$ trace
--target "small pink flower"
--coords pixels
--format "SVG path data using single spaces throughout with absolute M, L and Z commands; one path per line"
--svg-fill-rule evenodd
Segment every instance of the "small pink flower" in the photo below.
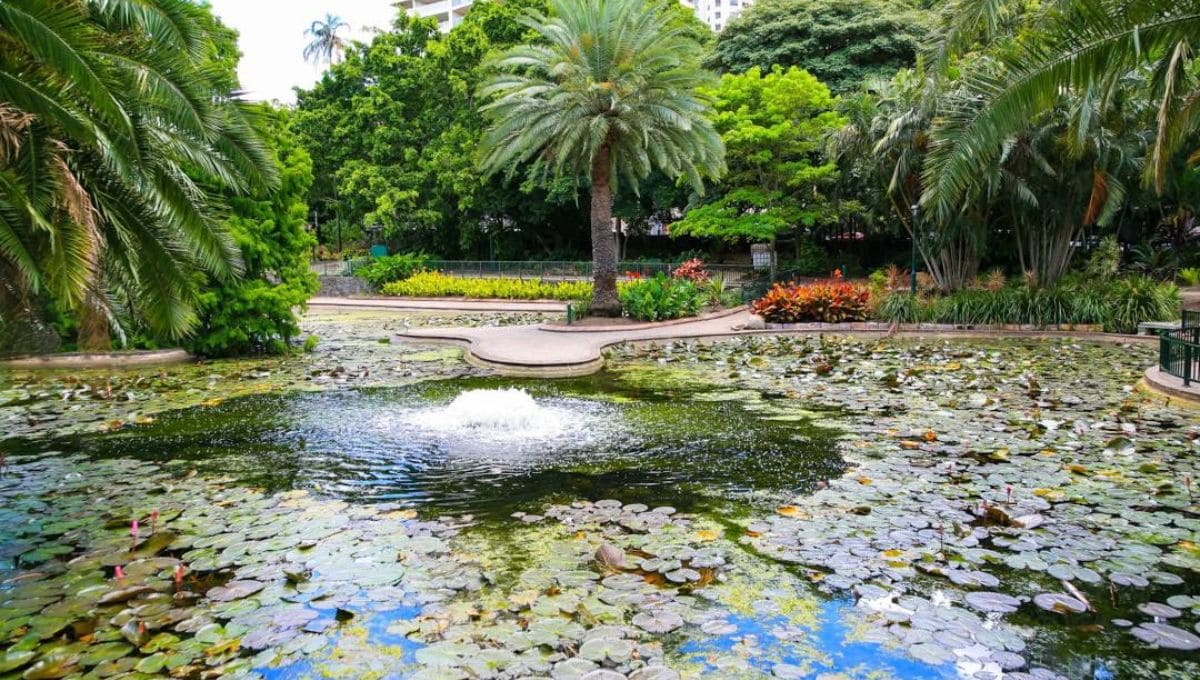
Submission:
M 1012 502 L 1012 485 L 1006 485 L 1005 489 L 1006 489 L 1007 501 L 1010 505 Z
M 130 532 L 131 536 L 136 540 L 138 536 L 139 532 L 139 524 L 138 519 L 134 518 L 131 523 Z
M 184 568 L 182 563 L 175 565 L 174 572 L 174 582 L 177 589 L 181 587 L 183 582 L 184 574 Z
M 122 567 L 119 565 L 115 567 L 114 578 L 119 581 L 124 581 L 125 575 Z

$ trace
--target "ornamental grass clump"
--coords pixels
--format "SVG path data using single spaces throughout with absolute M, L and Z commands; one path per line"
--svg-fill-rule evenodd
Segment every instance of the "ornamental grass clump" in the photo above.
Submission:
M 871 294 L 868 286 L 847 281 L 842 278 L 840 271 L 835 271 L 832 277 L 826 280 L 803 284 L 792 282 L 785 284 L 776 284 L 761 298 L 752 303 L 752 310 L 768 322 L 781 323 L 821 322 L 831 323 L 868 320 L 871 313 Z

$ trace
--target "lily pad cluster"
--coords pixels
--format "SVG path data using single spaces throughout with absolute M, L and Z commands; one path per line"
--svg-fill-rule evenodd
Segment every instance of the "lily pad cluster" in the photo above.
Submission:
M 762 406 L 767 413 L 786 414 L 792 402 L 839 407 L 850 420 L 841 453 L 851 466 L 844 476 L 824 482 L 814 494 L 785 499 L 775 512 L 745 520 L 743 543 L 759 554 L 797 566 L 820 590 L 853 595 L 871 626 L 867 637 L 899 646 L 923 661 L 951 663 L 978 677 L 1019 677 L 1034 664 L 1028 656 L 1051 658 L 1064 650 L 1033 649 L 1039 629 L 1071 627 L 1074 638 L 1156 659 L 1153 650 L 1200 651 L 1200 616 L 1157 600 L 1174 597 L 1177 604 L 1190 604 L 1200 576 L 1200 508 L 1191 488 L 1199 430 L 1194 414 L 1129 388 L 1154 355 L 1138 348 L 1041 341 L 999 349 L 992 343 L 781 338 L 742 340 L 710 344 L 677 343 L 623 350 L 613 358 L 671 366 L 685 359 L 713 381 L 718 376 L 781 398 Z

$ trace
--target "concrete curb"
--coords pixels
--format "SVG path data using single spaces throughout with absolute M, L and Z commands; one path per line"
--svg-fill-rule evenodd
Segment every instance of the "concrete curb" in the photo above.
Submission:
M 736 307 L 694 317 L 689 317 L 658 322 L 651 322 L 605 326 L 578 326 L 553 323 L 544 324 L 540 327 L 547 332 L 562 333 L 596 333 L 634 331 L 673 326 L 733 316 L 747 310 L 747 304 Z
M 1152 366 L 1145 371 L 1143 381 L 1146 387 L 1153 391 L 1173 398 L 1177 398 L 1191 403 L 1200 406 L 1200 381 L 1192 386 L 1185 387 L 1182 380 L 1161 371 L 1158 366 Z
M 19 357 L 12 359 L 0 361 L 0 366 L 11 369 L 95 368 L 120 368 L 138 366 L 166 365 L 186 362 L 194 359 L 193 355 L 182 349 L 169 349 L 165 350 L 141 350 L 100 353 L 63 353 L 40 356 Z

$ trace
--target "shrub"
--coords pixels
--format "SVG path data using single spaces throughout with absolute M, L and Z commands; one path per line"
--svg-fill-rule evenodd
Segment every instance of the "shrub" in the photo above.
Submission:
M 430 256 L 424 253 L 399 253 L 376 258 L 366 265 L 357 269 L 355 274 L 366 281 L 369 285 L 376 289 L 380 289 L 386 284 L 407 279 L 417 272 L 426 270 L 431 260 Z
M 761 298 L 752 304 L 753 311 L 767 321 L 778 323 L 864 321 L 870 316 L 870 291 L 868 287 L 843 280 L 838 272 L 830 279 L 802 285 L 794 283 L 776 284 Z
M 800 244 L 794 258 L 781 262 L 779 266 L 780 270 L 798 277 L 819 276 L 829 272 L 832 268 L 832 262 L 828 253 L 822 246 L 807 239 L 803 239 Z
M 699 313 L 703 299 L 695 283 L 685 278 L 669 278 L 662 274 L 653 277 L 625 283 L 619 287 L 619 296 L 626 315 L 632 318 L 645 321 L 654 321 L 693 316 Z
M 1200 285 L 1200 268 L 1191 267 L 1181 269 L 1178 273 L 1179 280 L 1186 286 L 1196 286 Z
M 698 258 L 694 258 L 686 261 L 673 271 L 672 276 L 677 279 L 683 279 L 691 281 L 698 284 L 707 281 L 710 275 L 703 267 L 703 262 Z
M 1121 254 L 1119 245 L 1115 236 L 1108 236 L 1103 238 L 1091 254 L 1084 268 L 1084 272 L 1088 279 L 1098 282 L 1106 282 L 1115 278 L 1118 273 L 1121 262 Z
M 913 296 L 907 292 L 897 292 L 887 296 L 878 306 L 878 315 L 884 320 L 905 323 L 929 322 L 962 325 L 988 325 L 1013 324 L 1043 326 L 1063 324 L 1097 324 L 1112 332 L 1134 332 L 1139 322 L 1171 319 L 1177 316 L 1179 293 L 1174 284 L 1163 284 L 1143 275 L 1133 275 L 1107 282 L 1098 282 L 1082 278 L 1067 278 L 1050 288 L 1034 288 L 1023 285 L 1010 286 L 997 290 L 977 289 L 963 290 L 943 296 Z
M 547 282 L 529 279 L 495 278 L 467 278 L 450 276 L 436 271 L 419 272 L 404 280 L 391 282 L 382 287 L 383 295 L 425 297 L 463 297 L 481 299 L 548 299 L 572 301 L 591 299 L 593 285 L 588 282 Z

